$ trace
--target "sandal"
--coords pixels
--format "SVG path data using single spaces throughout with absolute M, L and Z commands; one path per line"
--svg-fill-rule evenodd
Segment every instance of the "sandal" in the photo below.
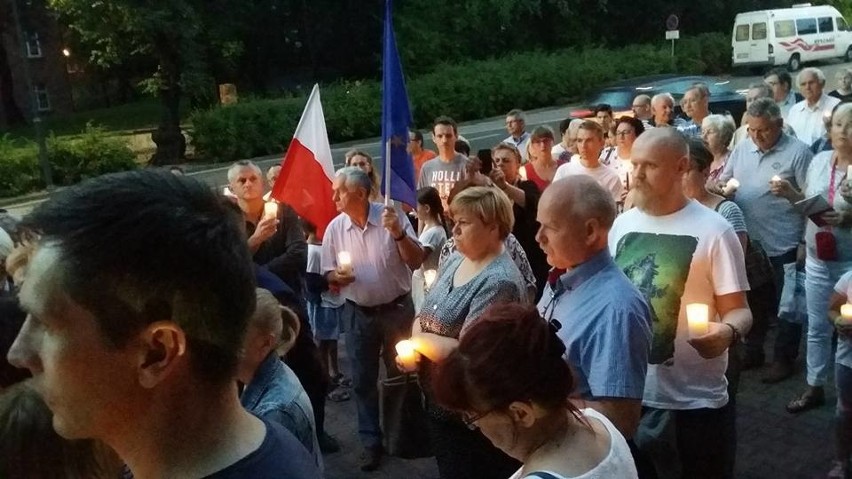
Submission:
M 327 398 L 329 401 L 336 402 L 343 402 L 347 401 L 351 399 L 351 395 L 349 391 L 339 389 L 335 389 L 329 393 L 328 392 Z
M 789 402 L 786 408 L 788 413 L 795 414 L 819 407 L 825 404 L 825 400 L 824 393 L 821 387 L 819 388 L 810 388 L 799 397 Z

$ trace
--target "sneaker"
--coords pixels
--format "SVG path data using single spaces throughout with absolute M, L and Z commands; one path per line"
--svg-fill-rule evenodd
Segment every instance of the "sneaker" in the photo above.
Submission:
M 360 468 L 362 471 L 369 472 L 377 470 L 381 462 L 382 450 L 381 446 L 376 446 L 374 447 L 369 447 L 365 448 L 360 458 Z
M 338 441 L 333 437 L 324 431 L 318 435 L 318 441 L 321 452 L 325 454 L 335 453 L 340 451 L 341 447 Z

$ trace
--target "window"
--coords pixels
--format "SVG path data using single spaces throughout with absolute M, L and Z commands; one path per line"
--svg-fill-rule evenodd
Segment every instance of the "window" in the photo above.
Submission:
M 38 58 L 42 57 L 42 51 L 38 34 L 34 32 L 27 36 L 26 42 L 27 56 L 30 58 Z
M 819 33 L 826 33 L 834 31 L 833 18 L 831 17 L 822 17 L 818 19 Z
M 775 33 L 776 38 L 783 38 L 792 37 L 796 35 L 796 29 L 793 20 L 785 20 L 781 21 L 777 21 L 774 23 Z
M 843 17 L 838 17 L 836 18 L 837 26 L 837 30 L 840 31 L 848 31 L 849 29 L 848 25 Z
M 752 40 L 765 40 L 767 36 L 767 27 L 765 21 L 760 23 L 756 23 L 752 25 Z
M 800 36 L 804 35 L 813 34 L 817 33 L 817 23 L 815 18 L 805 18 L 801 19 L 797 19 L 796 22 L 797 31 Z
M 46 86 L 42 83 L 38 83 L 33 88 L 38 111 L 47 111 L 51 110 L 49 95 Z
M 735 41 L 749 41 L 749 34 L 750 26 L 746 24 L 747 25 L 740 25 L 736 26 L 735 35 Z

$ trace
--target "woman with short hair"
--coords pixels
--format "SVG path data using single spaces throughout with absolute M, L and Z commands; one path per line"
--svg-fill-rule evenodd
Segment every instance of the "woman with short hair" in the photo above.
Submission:
M 498 302 L 522 302 L 526 298 L 524 281 L 512 260 L 504 250 L 503 241 L 511 231 L 514 220 L 510 200 L 498 189 L 491 187 L 470 187 L 455 196 L 450 207 L 454 222 L 452 231 L 456 250 L 439 270 L 437 278 L 426 295 L 420 312 L 414 320 L 412 339 L 415 348 L 421 355 L 418 371 L 425 395 L 430 436 L 442 479 L 466 479 L 507 477 L 519 464 L 495 448 L 479 432 L 468 429 L 458 416 L 436 404 L 431 388 L 431 378 L 435 365 L 439 364 L 459 345 L 459 340 L 478 319 L 489 305 Z
M 711 114 L 704 118 L 701 127 L 701 137 L 705 145 L 713 156 L 709 172 L 709 180 L 716 183 L 724 168 L 730 153 L 729 146 L 737 127 L 729 116 L 717 114 Z

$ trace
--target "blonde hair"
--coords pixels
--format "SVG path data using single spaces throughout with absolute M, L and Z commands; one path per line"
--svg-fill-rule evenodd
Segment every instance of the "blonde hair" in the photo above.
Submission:
M 461 212 L 472 213 L 487 225 L 497 224 L 500 240 L 504 240 L 512 230 L 514 222 L 514 218 L 511 200 L 499 188 L 476 186 L 465 189 L 454 197 L 450 206 L 451 212 L 455 215 Z
M 297 314 L 291 309 L 281 305 L 275 297 L 267 290 L 260 288 L 256 288 L 256 307 L 250 321 L 250 325 L 259 329 L 265 333 L 279 333 L 279 344 L 276 348 L 279 355 L 285 355 L 294 345 L 300 331 L 300 321 Z

